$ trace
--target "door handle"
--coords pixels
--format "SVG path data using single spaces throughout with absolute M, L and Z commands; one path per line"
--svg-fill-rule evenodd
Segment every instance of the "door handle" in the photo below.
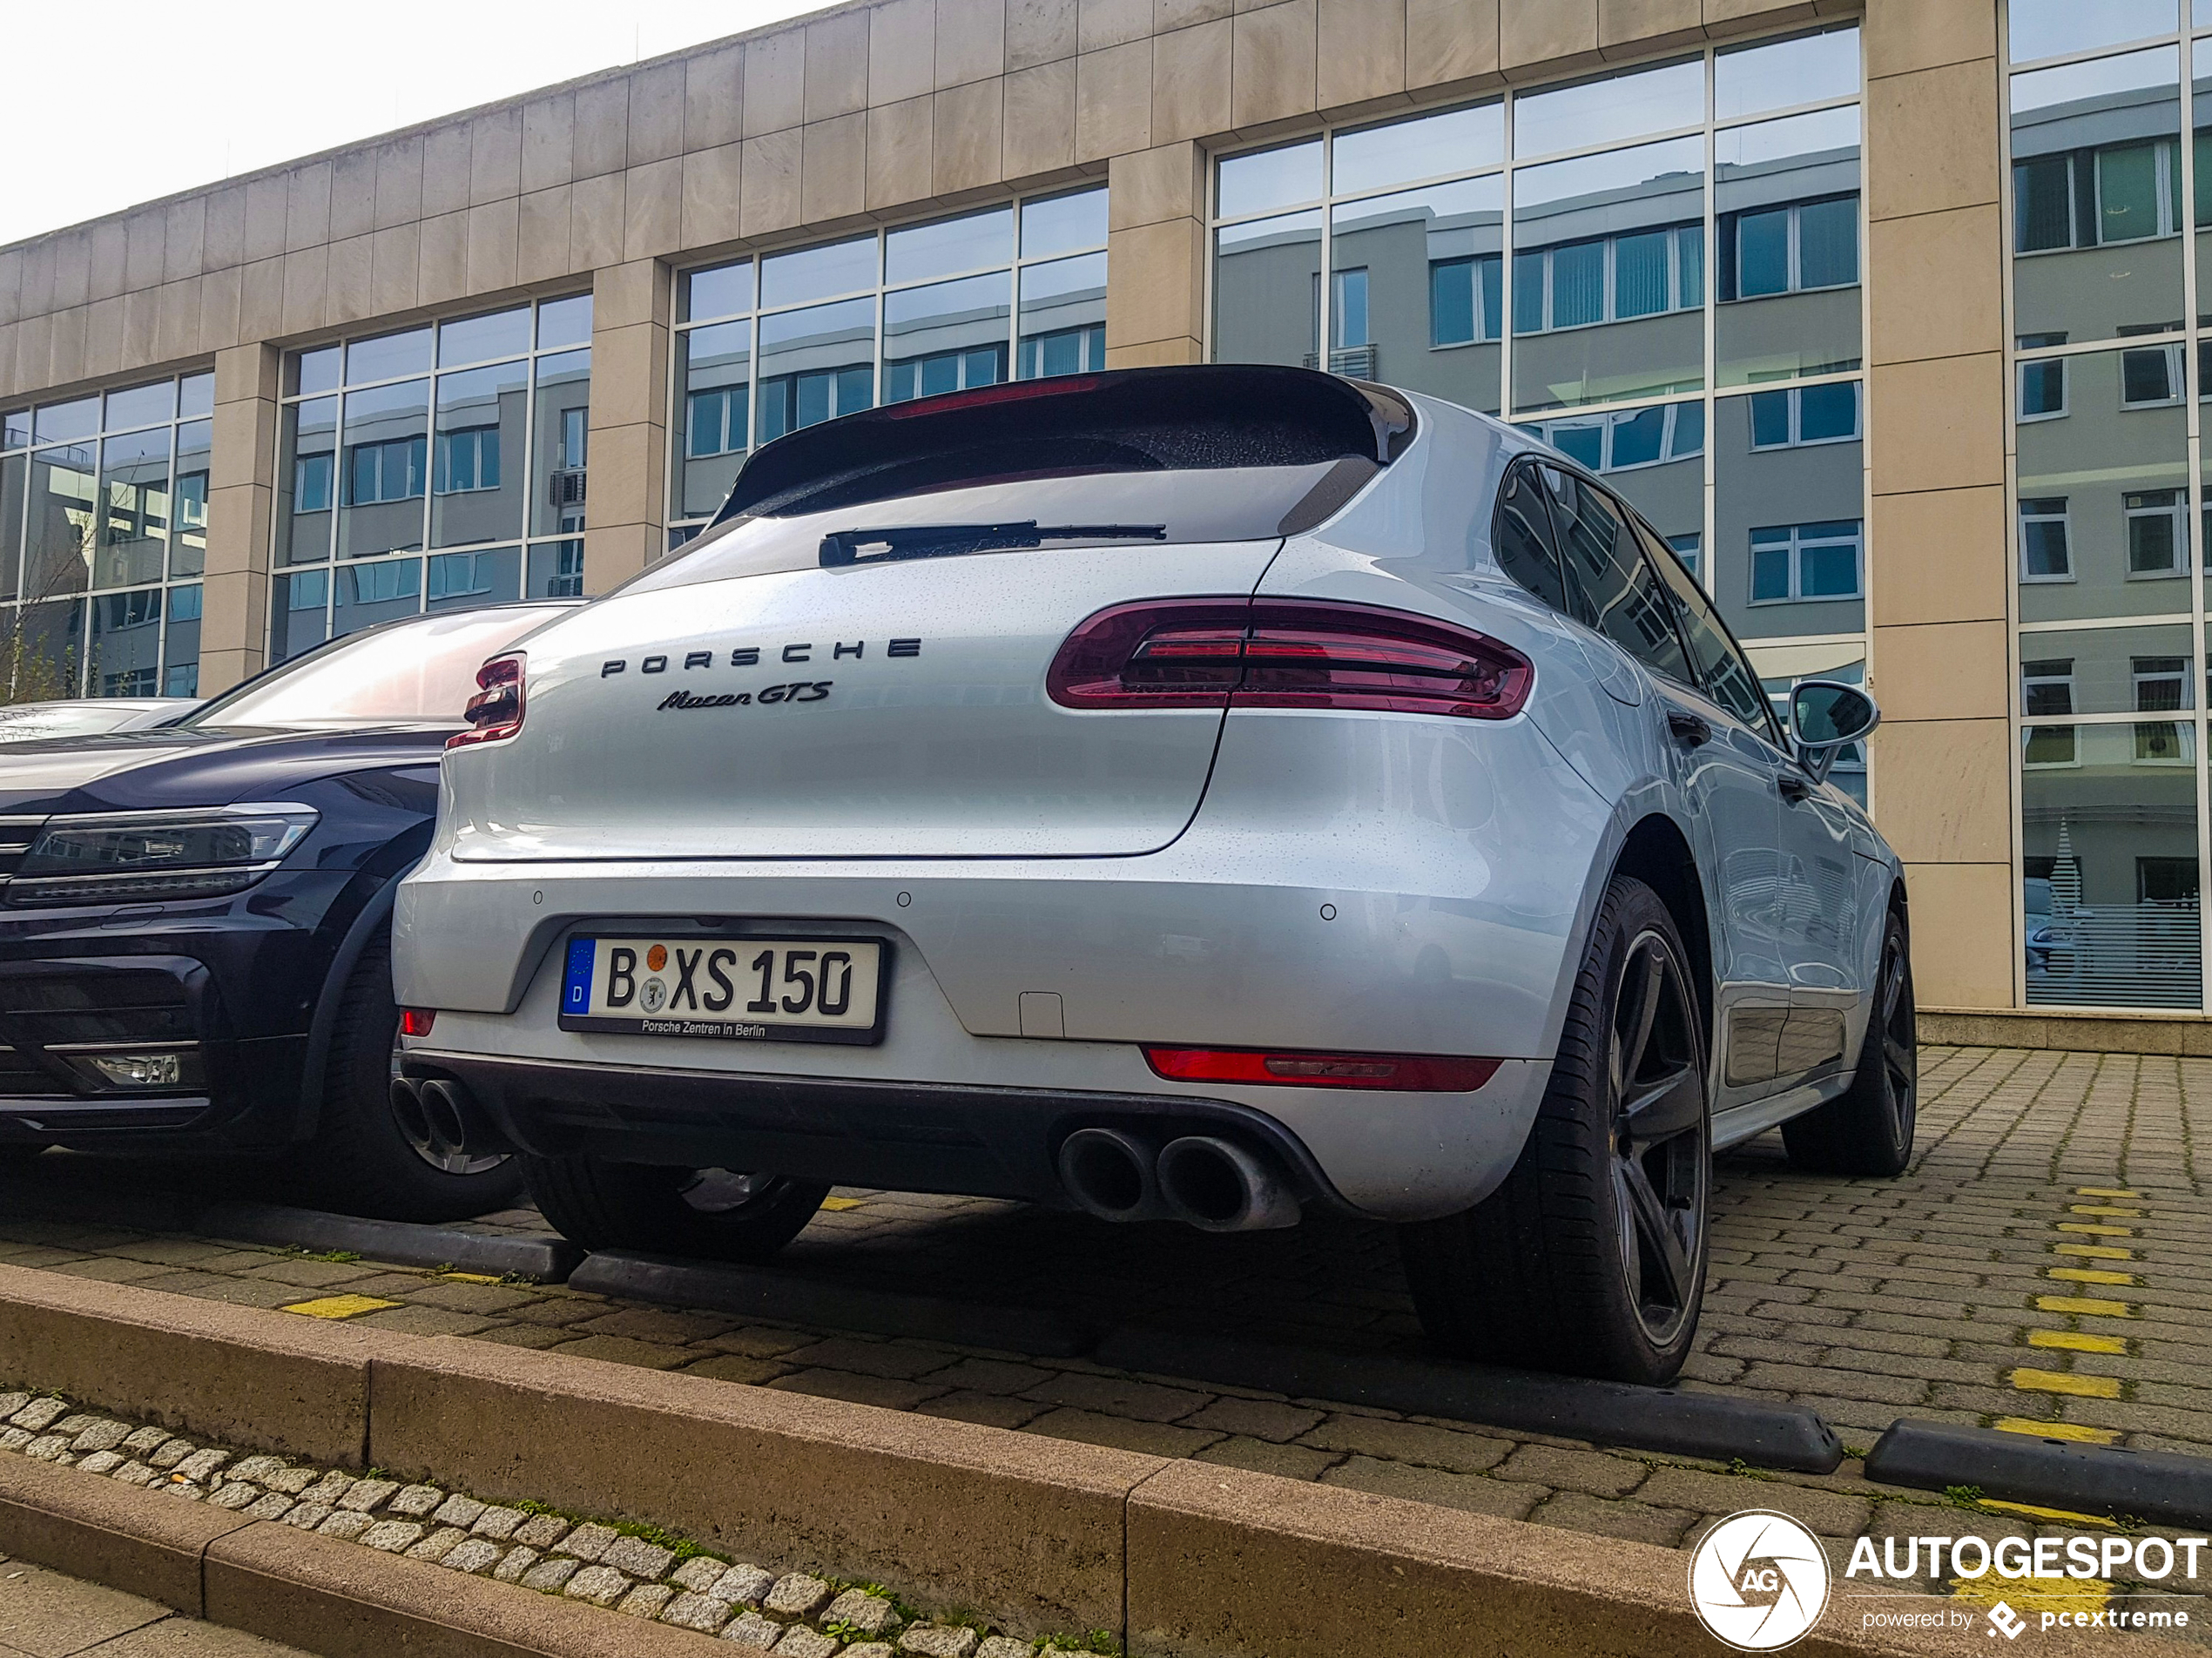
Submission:
M 1710 741 L 1714 732 L 1709 722 L 1695 713 L 1682 709 L 1670 709 L 1666 716 L 1670 732 L 1686 747 L 1694 748 Z
M 1811 792 L 1812 785 L 1807 779 L 1793 772 L 1785 772 L 1777 778 L 1778 792 L 1784 799 L 1793 804 L 1804 802 Z

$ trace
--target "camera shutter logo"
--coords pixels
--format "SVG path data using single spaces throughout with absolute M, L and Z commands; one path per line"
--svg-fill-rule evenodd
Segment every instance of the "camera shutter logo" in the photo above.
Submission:
M 1770 1652 L 1790 1646 L 1811 1630 L 1826 1606 L 1830 1589 L 1830 1567 L 1820 1541 L 1804 1526 L 1786 1515 L 1769 1511 L 1746 1511 L 1724 1518 L 1708 1533 L 1693 1554 L 1688 1580 L 1691 1601 L 1702 1622 L 1714 1636 L 1741 1651 Z

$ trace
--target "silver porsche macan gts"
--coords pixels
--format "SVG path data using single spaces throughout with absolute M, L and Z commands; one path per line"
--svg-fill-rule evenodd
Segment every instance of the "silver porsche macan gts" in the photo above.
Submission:
M 1393 1223 L 1428 1333 L 1444 1350 L 1642 1382 L 1671 1378 L 1690 1348 L 1702 1297 L 1714 1152 L 1778 1125 L 1799 1166 L 1866 1176 L 1901 1171 L 1914 1136 L 1914 1028 L 1902 866 L 1827 766 L 1878 718 L 1863 691 L 1823 681 L 1797 685 L 1786 735 L 1742 651 L 1666 543 L 1601 482 L 1514 428 L 1433 399 L 1295 368 L 1205 365 L 1017 382 L 882 408 L 800 430 L 756 452 L 711 529 L 604 599 L 556 619 L 482 669 L 469 729 L 447 751 L 436 841 L 398 899 L 394 962 L 408 1037 L 393 1109 L 456 1144 L 521 1148 L 545 1215 L 582 1244 L 751 1261 L 787 1243 L 834 1183 L 987 1195 L 1214 1230 L 1278 1228 L 1327 1210 Z

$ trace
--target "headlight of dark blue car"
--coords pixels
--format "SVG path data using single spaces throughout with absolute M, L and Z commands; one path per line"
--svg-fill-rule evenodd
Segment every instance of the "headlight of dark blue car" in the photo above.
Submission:
M 59 817 L 47 820 L 7 887 L 7 901 L 15 906 L 64 906 L 130 900 L 218 897 L 245 890 L 270 873 L 313 827 L 319 815 L 312 807 L 289 803 Z

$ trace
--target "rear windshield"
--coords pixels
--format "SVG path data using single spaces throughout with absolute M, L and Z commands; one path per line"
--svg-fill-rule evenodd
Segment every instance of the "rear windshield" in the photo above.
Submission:
M 1305 529 L 1340 506 L 1399 451 L 1411 431 L 1412 411 L 1391 394 L 1311 371 L 1261 366 L 1218 365 L 1121 372 L 1024 382 L 889 406 L 792 434 L 760 449 L 742 470 L 717 522 L 740 517 L 793 518 L 849 511 L 856 526 L 1032 521 L 1047 525 L 1160 526 L 1167 541 L 1252 539 Z
M 354 636 L 319 648 L 239 687 L 179 723 L 189 727 L 314 727 L 408 723 L 462 724 L 463 706 L 476 690 L 475 673 L 482 663 L 567 607 L 502 608 L 428 617 Z

